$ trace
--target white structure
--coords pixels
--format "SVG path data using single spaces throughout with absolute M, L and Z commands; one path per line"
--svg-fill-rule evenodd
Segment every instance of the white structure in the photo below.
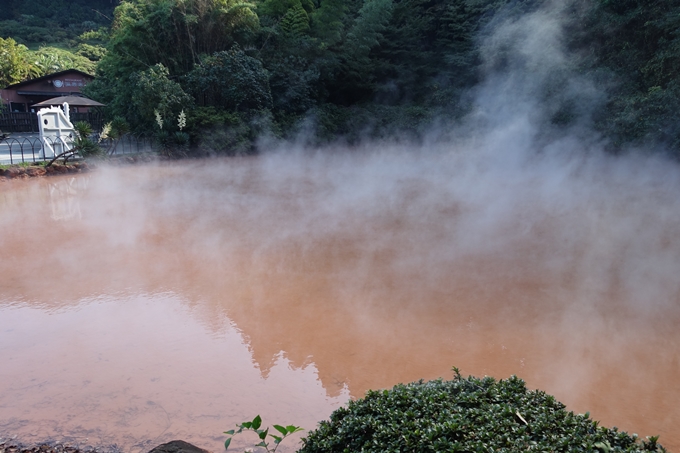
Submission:
M 51 153 L 53 157 L 73 148 L 76 135 L 74 128 L 70 121 L 68 104 L 64 103 L 64 110 L 58 107 L 51 107 L 39 110 L 37 114 L 41 141 L 43 145 L 40 158 L 45 158 L 47 153 Z

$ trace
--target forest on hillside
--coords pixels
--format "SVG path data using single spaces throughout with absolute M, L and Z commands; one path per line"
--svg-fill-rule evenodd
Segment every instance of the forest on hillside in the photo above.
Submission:
M 10 37 L 23 44 L 37 44 L 47 42 L 53 42 L 76 37 L 82 32 L 111 24 L 115 7 L 119 4 L 119 0 L 3 0 L 3 5 L 0 9 L 0 37 L 6 38 Z
M 113 17 L 115 7 L 119 4 L 119 0 L 3 0 L 3 5 L 0 10 L 0 86 L 4 87 L 10 84 L 29 79 L 72 68 L 93 74 L 96 70 L 96 65 L 106 52 L 105 47 Z
M 250 152 L 257 137 L 264 132 L 286 139 L 307 131 L 319 142 L 341 137 L 351 142 L 364 137 L 406 136 L 417 137 L 434 123 L 451 123 L 471 113 L 471 93 L 490 75 L 514 70 L 522 58 L 508 43 L 498 41 L 497 31 L 555 3 L 548 0 L 253 0 L 125 0 L 73 1 L 11 0 L 11 7 L 0 13 L 0 81 L 12 82 L 36 76 L 60 65 L 37 64 L 36 53 L 42 50 L 48 60 L 58 50 L 83 59 L 79 69 L 96 71 L 97 79 L 87 87 L 87 94 L 106 105 L 106 117 L 139 132 L 155 131 L 167 145 L 227 153 Z M 680 0 L 574 0 L 560 3 L 560 64 L 531 86 L 532 96 L 544 107 L 540 121 L 545 128 L 567 130 L 585 123 L 606 138 L 610 150 L 617 153 L 628 146 L 656 147 L 680 157 Z M 28 50 L 44 39 L 41 29 L 59 32 L 61 46 Z M 575 77 L 589 81 L 596 89 L 573 88 Z

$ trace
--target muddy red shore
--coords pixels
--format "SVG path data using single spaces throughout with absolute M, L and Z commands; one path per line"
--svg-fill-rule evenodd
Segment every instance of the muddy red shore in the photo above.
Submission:
M 85 162 L 76 162 L 71 164 L 57 164 L 47 167 L 40 165 L 23 166 L 13 165 L 6 169 L 0 169 L 0 180 L 5 179 L 21 179 L 26 178 L 65 174 L 70 173 L 80 173 L 90 171 L 94 169 L 96 165 Z
M 56 162 L 50 166 L 46 166 L 39 163 L 26 166 L 24 165 L 10 165 L 7 169 L 0 168 L 0 182 L 13 179 L 21 179 L 48 176 L 55 176 L 67 174 L 82 173 L 93 171 L 98 167 L 99 161 L 83 161 L 85 160 L 63 164 L 65 163 Z M 159 160 L 159 156 L 143 155 L 133 155 L 129 156 L 121 156 L 113 157 L 101 162 L 105 162 L 110 165 L 123 165 L 141 163 L 146 163 Z

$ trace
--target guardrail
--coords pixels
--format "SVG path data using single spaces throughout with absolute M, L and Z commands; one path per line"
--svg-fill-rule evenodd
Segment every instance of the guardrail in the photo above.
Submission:
M 50 152 L 50 147 L 54 150 L 54 144 L 62 137 L 46 138 L 44 142 L 38 135 L 33 136 L 14 138 L 10 136 L 0 140 L 0 164 L 17 164 L 31 162 L 37 162 L 50 160 L 55 156 Z M 100 147 L 111 155 L 134 154 L 151 152 L 155 152 L 154 140 L 148 137 L 133 135 L 126 135 L 115 141 L 109 139 L 99 140 L 99 136 L 95 135 L 91 138 L 99 142 Z

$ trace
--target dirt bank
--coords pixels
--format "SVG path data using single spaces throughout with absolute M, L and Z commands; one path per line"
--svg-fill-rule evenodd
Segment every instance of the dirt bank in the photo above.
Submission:
M 31 446 L 23 445 L 11 442 L 0 442 L 0 453 L 96 453 L 120 453 L 121 451 L 116 446 L 106 447 L 94 447 L 90 446 L 81 448 L 75 446 L 60 444 L 62 443 L 48 443 Z
M 100 163 L 105 163 L 111 165 L 124 165 L 151 162 L 159 160 L 158 156 L 142 155 L 129 155 L 125 156 L 114 157 L 99 161 L 79 161 L 66 164 L 56 163 L 50 166 L 45 166 L 43 161 L 29 165 L 11 165 L 6 168 L 0 167 L 0 182 L 12 179 L 22 179 L 34 177 L 38 177 L 60 175 L 72 173 L 81 173 L 95 170 Z
M 4 443 L 0 440 L 0 453 L 121 453 L 121 450 L 115 446 L 103 447 L 94 447 L 90 446 L 82 448 L 66 445 L 59 443 L 47 443 L 29 447 L 14 443 Z M 150 453 L 210 453 L 210 452 L 184 441 L 179 440 L 175 440 L 170 442 L 159 445 L 148 452 Z

